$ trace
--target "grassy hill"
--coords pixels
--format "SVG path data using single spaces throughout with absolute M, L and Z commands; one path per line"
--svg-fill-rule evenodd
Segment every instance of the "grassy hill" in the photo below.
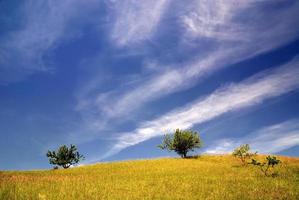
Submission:
M 63 170 L 28 171 L 18 172 L 0 172 L 0 199 L 14 199 L 18 200 L 41 199 L 57 199 L 61 200 L 76 199 L 144 199 L 240 199 L 244 200 L 249 199 L 260 199 L 264 200 L 269 199 L 299 199 L 299 158 L 279 157 L 284 163 L 278 167 L 279 176 L 274 178 L 264 176 L 257 167 L 251 166 L 241 166 L 237 159 L 227 155 L 223 156 L 213 156 L 205 155 L 195 159 L 190 159 L 170 158 L 149 160 L 131 161 L 98 164 Z

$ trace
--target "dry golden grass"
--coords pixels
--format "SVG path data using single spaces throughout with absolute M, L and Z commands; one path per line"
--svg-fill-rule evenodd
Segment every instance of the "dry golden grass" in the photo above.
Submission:
M 12 199 L 19 200 L 42 199 L 73 200 L 82 199 L 86 200 L 93 199 L 164 199 L 239 199 L 243 200 L 250 199 L 255 200 L 259 199 L 263 200 L 270 199 L 299 199 L 299 158 L 279 157 L 284 163 L 278 167 L 279 176 L 274 178 L 264 176 L 257 167 L 251 166 L 241 166 L 238 160 L 228 155 L 222 156 L 211 156 L 205 155 L 195 159 L 186 159 L 174 158 L 106 163 L 74 168 L 66 170 L 26 171 L 22 172 L 0 172 L 0 199 Z

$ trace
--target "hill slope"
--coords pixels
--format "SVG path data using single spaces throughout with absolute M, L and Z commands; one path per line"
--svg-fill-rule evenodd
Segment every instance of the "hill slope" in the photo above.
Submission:
M 258 168 L 251 166 L 241 166 L 237 159 L 227 156 L 202 156 L 196 159 L 186 159 L 174 158 L 106 163 L 74 168 L 66 170 L 30 171 L 26 172 L 0 172 L 0 199 L 15 199 L 19 200 L 26 199 L 115 199 L 255 199 L 299 199 L 299 158 L 278 157 L 284 162 L 279 168 L 279 176 L 274 178 L 270 177 L 266 177 L 260 172 Z

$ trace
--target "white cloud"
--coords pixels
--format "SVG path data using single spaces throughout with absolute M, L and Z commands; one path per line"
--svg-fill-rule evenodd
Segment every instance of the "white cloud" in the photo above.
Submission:
M 298 118 L 293 120 L 285 121 L 285 122 L 265 127 L 250 134 L 244 137 L 240 138 L 230 139 L 230 138 L 219 140 L 210 146 L 215 146 L 209 148 L 204 152 L 208 153 L 217 154 L 229 153 L 232 152 L 234 148 L 238 147 L 240 145 L 245 143 L 250 144 L 252 151 L 257 151 L 261 153 L 276 153 L 292 147 L 298 145 L 299 145 L 299 122 Z
M 192 60 L 183 64 L 170 67 L 160 66 L 162 70 L 158 70 L 155 74 L 149 77 L 141 77 L 139 81 L 134 85 L 130 85 L 129 90 L 124 87 L 117 88 L 104 94 L 100 93 L 97 97 L 93 96 L 80 96 L 79 102 L 86 102 L 82 108 L 83 112 L 87 110 L 96 110 L 104 115 L 107 119 L 121 117 L 129 112 L 136 110 L 148 102 L 152 101 L 181 90 L 191 87 L 210 74 L 236 63 L 278 47 L 293 40 L 298 36 L 299 30 L 299 22 L 296 18 L 299 6 L 299 2 L 292 4 L 294 5 L 284 7 L 274 12 L 268 12 L 260 8 L 262 3 L 268 3 L 261 1 L 225 1 L 221 0 L 207 1 L 195 1 L 191 5 L 181 5 L 183 11 L 179 12 L 175 19 L 180 19 L 186 29 L 186 33 L 181 36 L 182 41 L 187 40 L 198 45 L 202 45 L 200 41 L 207 37 L 211 39 L 211 46 L 216 46 L 215 48 L 209 49 Z M 130 10 L 129 14 L 132 18 L 121 17 L 130 25 L 128 29 L 134 27 L 132 32 L 136 34 L 143 30 L 139 25 L 139 21 L 130 20 L 139 14 Z M 122 31 L 115 31 L 119 35 L 117 38 L 122 38 Z M 145 4 L 144 9 L 148 3 L 140 2 L 136 5 Z M 139 36 L 133 36 L 129 39 L 138 39 Z M 161 14 L 163 9 L 159 9 L 159 17 Z M 189 47 L 187 43 L 182 49 Z M 139 20 L 144 21 L 143 16 Z M 116 23 L 115 27 L 121 26 Z M 241 16 L 243 20 L 237 19 Z M 154 65 L 159 65 L 156 61 Z M 96 100 L 101 98 L 101 102 Z
M 117 45 L 122 46 L 138 42 L 150 38 L 157 27 L 164 12 L 167 7 L 169 0 L 161 0 L 157 1 L 151 0 L 146 1 L 132 0 L 125 0 L 121 1 L 113 1 L 112 6 L 113 10 L 115 14 L 115 22 L 113 26 L 111 36 L 114 41 Z
M 154 137 L 162 135 L 167 131 L 171 131 L 176 128 L 187 129 L 195 125 L 215 118 L 225 113 L 237 110 L 243 108 L 259 104 L 266 100 L 289 92 L 295 90 L 299 87 L 299 61 L 297 59 L 271 71 L 268 70 L 260 73 L 238 84 L 232 84 L 226 87 L 217 90 L 208 96 L 197 100 L 188 105 L 170 112 L 159 118 L 144 123 L 134 131 L 127 133 L 120 134 L 120 135 L 115 146 L 103 156 L 103 158 L 108 157 L 128 147 L 139 143 Z
M 233 0 L 229 1 L 223 0 L 198 0 L 193 2 L 194 4 L 188 14 L 182 16 L 182 21 L 191 35 L 195 37 L 204 37 L 211 38 L 219 40 L 239 40 L 239 37 L 235 38 L 234 36 L 236 35 L 240 36 L 241 32 L 243 32 L 242 27 L 237 23 L 233 22 L 233 20 L 238 13 L 248 7 L 252 1 L 241 1 Z
M 245 59 L 269 50 L 276 48 L 297 38 L 299 30 L 298 26 L 299 24 L 297 18 L 298 16 L 299 2 L 288 3 L 258 0 L 239 1 L 235 0 L 230 1 L 222 0 L 194 0 L 194 6 L 189 8 L 187 13 L 181 16 L 181 19 L 184 27 L 186 27 L 186 32 L 185 37 L 192 39 L 209 39 L 224 48 L 229 48 L 233 46 L 237 46 L 236 52 L 241 59 Z M 281 3 L 286 3 L 278 9 L 272 10 L 274 5 L 283 4 Z
M 88 5 L 95 0 L 86 1 L 80 0 L 75 2 L 70 0 L 60 1 L 54 1 L 50 0 L 42 1 L 36 1 L 30 0 L 21 5 L 20 13 L 22 17 L 21 26 L 14 30 L 6 33 L 0 40 L 0 70 L 2 74 L 0 76 L 0 81 L 6 83 L 21 80 L 27 76 L 36 72 L 52 70 L 50 66 L 44 63 L 44 57 L 48 51 L 56 47 L 60 43 L 64 41 L 69 40 L 78 32 L 74 32 L 66 31 L 71 20 L 83 10 L 87 8 L 90 9 Z

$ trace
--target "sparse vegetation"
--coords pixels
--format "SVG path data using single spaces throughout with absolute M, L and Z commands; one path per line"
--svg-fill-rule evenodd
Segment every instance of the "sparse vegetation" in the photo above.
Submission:
M 57 151 L 48 151 L 46 155 L 49 159 L 50 164 L 55 165 L 53 169 L 57 169 L 58 166 L 62 166 L 65 169 L 69 168 L 72 165 L 76 164 L 83 159 L 84 159 L 83 155 L 80 155 L 80 154 L 77 150 L 76 146 L 71 144 L 69 149 L 66 145 L 59 147 Z
M 164 137 L 163 143 L 157 146 L 162 149 L 166 149 L 169 151 L 174 151 L 183 158 L 186 158 L 189 151 L 193 151 L 194 149 L 199 148 L 202 146 L 202 142 L 197 132 L 189 130 L 184 130 L 176 129 L 173 136 L 166 134 Z
M 203 199 L 224 200 L 222 199 L 259 200 L 298 200 L 299 194 L 298 180 L 299 180 L 299 158 L 278 157 L 286 166 L 280 169 L 279 174 L 275 179 L 265 176 L 258 171 L 255 166 L 251 165 L 244 167 L 239 166 L 239 161 L 228 155 L 224 156 L 212 156 L 202 155 L 197 159 L 181 159 L 175 158 L 133 161 L 106 163 L 92 165 L 72 168 L 67 170 L 57 169 L 59 170 L 0 172 L 0 200 L 35 200 L 39 199 L 54 200 L 92 200 L 103 199 L 107 200 L 124 199 L 146 199 L 150 200 L 155 199 L 168 200 L 189 199 L 187 200 Z M 263 160 L 265 156 L 257 156 L 256 159 Z
M 282 162 L 275 157 L 276 156 L 270 156 L 270 155 L 266 157 L 266 161 L 262 162 L 257 161 L 256 159 L 252 159 L 251 165 L 252 164 L 259 167 L 262 172 L 263 172 L 265 176 L 271 176 L 273 177 L 279 174 L 276 172 L 274 172 L 274 167 Z
M 244 144 L 242 145 L 241 145 L 233 151 L 232 155 L 235 157 L 239 158 L 243 165 L 247 164 L 247 161 L 253 157 L 253 156 L 257 155 L 257 152 L 254 153 L 250 152 L 250 148 L 249 144 Z
M 257 159 L 253 159 L 248 167 L 240 167 L 231 155 L 213 156 L 208 155 L 196 156 L 191 159 L 176 159 L 176 158 L 108 163 L 104 163 L 81 167 L 77 167 L 67 170 L 58 169 L 58 165 L 67 168 L 85 158 L 77 151 L 75 144 L 69 148 L 65 145 L 59 147 L 57 151 L 48 151 L 47 156 L 55 170 L 10 172 L 0 172 L 0 199 L 25 200 L 29 199 L 70 200 L 75 199 L 79 200 L 92 199 L 185 199 L 234 199 L 257 200 L 272 199 L 278 200 L 282 199 L 295 200 L 299 198 L 299 189 L 298 185 L 299 175 L 299 158 L 281 157 L 280 161 L 274 156 L 264 156 L 251 153 L 249 145 L 245 144 L 235 149 L 232 155 L 239 158 L 244 165 L 249 158 L 256 155 Z M 188 152 L 201 147 L 202 142 L 197 132 L 177 129 L 173 136 L 165 135 L 163 142 L 159 148 L 177 152 L 181 157 L 186 158 Z M 273 168 L 283 161 L 286 165 L 280 171 L 280 175 L 273 179 L 268 177 L 277 175 Z M 257 165 L 264 175 L 254 170 Z M 257 160 L 265 160 L 263 163 Z

